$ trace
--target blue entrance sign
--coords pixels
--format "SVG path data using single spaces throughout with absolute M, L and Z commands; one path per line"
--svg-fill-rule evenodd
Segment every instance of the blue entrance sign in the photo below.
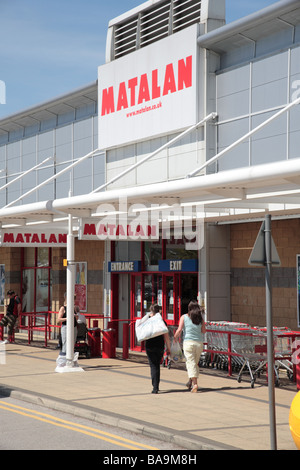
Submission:
M 160 260 L 159 263 L 159 271 L 172 272 L 197 272 L 198 268 L 198 260 L 196 259 L 184 259 L 182 260 Z
M 139 261 L 119 261 L 115 262 L 109 262 L 108 265 L 108 271 L 113 273 L 113 272 L 117 273 L 124 272 L 139 272 L 141 269 L 141 262 Z

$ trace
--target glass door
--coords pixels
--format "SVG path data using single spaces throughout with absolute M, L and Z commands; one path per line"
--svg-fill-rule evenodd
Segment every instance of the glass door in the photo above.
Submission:
M 158 304 L 162 309 L 162 276 L 157 274 L 144 274 L 143 277 L 143 315 L 150 311 L 149 310 L 152 304 Z
M 130 335 L 131 341 L 130 348 L 133 350 L 141 350 L 141 345 L 137 344 L 135 333 L 135 324 L 136 320 L 141 319 L 142 315 L 142 281 L 141 283 L 142 275 L 135 275 L 131 274 L 131 284 L 130 313 L 131 322 L 130 323 Z
M 140 319 L 142 316 L 142 288 L 141 275 L 134 275 L 131 277 L 132 289 L 132 306 L 131 310 L 133 319 Z
M 179 280 L 179 276 L 176 274 L 165 274 L 164 277 L 164 285 L 163 289 L 164 293 L 164 301 L 163 316 L 168 325 L 173 325 L 177 324 L 178 312 Z
M 197 300 L 198 296 L 198 273 L 179 273 L 180 278 L 179 283 L 179 291 L 178 306 L 179 310 L 178 314 L 179 320 L 181 315 L 186 314 L 188 310 L 188 305 L 191 300 Z
M 22 312 L 27 313 L 31 313 L 48 312 L 50 309 L 52 294 L 51 248 L 40 248 L 29 247 L 27 248 L 22 248 L 21 255 L 21 272 L 22 294 L 21 298 L 22 302 Z M 44 325 L 45 321 L 45 315 L 35 315 L 34 317 L 35 325 Z M 27 319 L 25 315 L 21 319 L 21 325 L 27 324 Z
M 136 320 L 140 319 L 149 311 L 152 304 L 158 304 L 162 309 L 163 305 L 162 276 L 155 273 L 147 273 L 143 274 L 132 274 L 131 277 L 131 349 L 141 350 L 143 345 L 139 345 L 136 340 L 135 333 L 135 324 Z

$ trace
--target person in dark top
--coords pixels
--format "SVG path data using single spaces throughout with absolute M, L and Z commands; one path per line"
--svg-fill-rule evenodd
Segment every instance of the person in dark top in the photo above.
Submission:
M 20 299 L 15 293 L 13 290 L 8 290 L 7 294 L 10 300 L 8 305 L 6 314 L 2 319 L 0 323 L 0 326 L 8 326 L 8 336 L 7 340 L 4 341 L 4 343 L 11 343 L 13 340 L 13 333 L 16 322 L 21 312 L 21 303 Z
M 64 296 L 64 305 L 60 308 L 57 319 L 57 323 L 61 325 L 61 332 L 60 330 L 61 336 L 60 342 L 61 350 L 60 355 L 66 355 L 66 350 L 67 328 L 67 306 L 66 302 L 67 298 L 67 293 L 65 293 Z M 74 342 L 76 341 L 77 333 L 77 321 L 78 317 L 74 307 Z
M 164 352 L 165 342 L 167 349 L 167 354 L 170 354 L 170 344 L 169 333 L 165 333 L 165 334 L 151 338 L 145 341 L 145 347 L 148 360 L 150 367 L 152 384 L 153 388 L 152 393 L 157 394 L 159 390 L 160 376 L 160 367 Z M 150 306 L 150 317 L 158 313 L 159 313 L 159 306 L 156 304 Z

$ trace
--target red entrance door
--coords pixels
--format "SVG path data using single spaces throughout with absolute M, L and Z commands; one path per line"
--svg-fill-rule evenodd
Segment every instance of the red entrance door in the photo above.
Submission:
M 139 319 L 148 312 L 151 304 L 156 303 L 161 307 L 162 315 L 168 326 L 175 328 L 178 324 L 181 315 L 186 313 L 189 301 L 197 298 L 197 292 L 198 278 L 197 273 L 138 273 L 131 275 L 131 300 L 130 302 L 131 334 L 130 348 L 134 350 L 142 350 L 143 346 L 136 341 L 135 332 L 135 321 Z
M 130 346 L 132 350 L 141 350 L 141 345 L 137 344 L 135 333 L 135 321 L 142 318 L 142 275 L 138 274 L 136 275 L 132 274 L 131 277 L 130 303 Z
M 168 325 L 174 325 L 178 324 L 178 300 L 180 297 L 180 291 L 179 274 L 164 274 L 163 279 L 163 291 L 164 295 L 163 296 L 164 300 L 163 317 L 165 321 L 166 321 Z
M 137 350 L 141 350 L 142 345 L 141 345 L 136 342 L 135 331 L 135 321 L 143 317 L 149 310 L 151 305 L 157 303 L 163 309 L 162 298 L 163 300 L 162 289 L 162 277 L 160 274 L 152 273 L 144 273 L 140 274 L 131 274 L 131 300 L 130 304 L 131 316 L 131 348 Z

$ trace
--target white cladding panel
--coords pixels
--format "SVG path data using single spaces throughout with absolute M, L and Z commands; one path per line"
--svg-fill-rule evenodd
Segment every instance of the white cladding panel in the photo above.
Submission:
M 265 121 L 286 105 L 300 96 L 300 69 L 299 65 L 300 51 L 299 47 L 283 50 L 250 62 L 221 72 L 217 74 L 217 88 L 216 92 L 217 100 L 218 126 L 218 150 L 222 150 Z M 250 138 L 226 154 L 218 161 L 218 170 L 223 170 L 284 160 L 290 158 L 299 158 L 299 138 L 300 106 L 296 106 L 292 110 L 273 121 Z
M 52 177 L 78 159 L 91 152 L 98 145 L 97 124 L 97 116 L 91 116 L 86 119 L 76 120 L 63 126 L 59 127 L 27 137 L 21 138 L 17 141 L 6 143 L 0 147 L 0 169 L 7 169 L 7 177 L 5 172 L 0 173 L 0 187 L 16 178 L 24 171 L 28 171 L 49 157 L 55 157 L 45 164 L 27 174 L 9 186 L 6 191 L 0 191 L 0 201 L 2 207 L 15 200 L 28 191 Z M 44 200 L 62 197 L 67 197 L 71 186 L 75 195 L 86 193 L 104 183 L 104 176 L 105 159 L 103 154 L 95 154 L 87 160 L 43 186 L 23 199 L 24 203 L 30 203 L 40 200 Z
M 203 127 L 192 132 L 179 141 L 168 148 L 162 151 L 109 186 L 110 189 L 135 185 L 149 184 L 184 177 L 197 166 L 204 161 L 205 155 L 205 148 L 203 132 Z M 107 151 L 106 180 L 108 181 L 133 165 L 140 160 L 146 157 L 172 139 L 176 134 L 160 137 L 142 142 L 112 149 Z

